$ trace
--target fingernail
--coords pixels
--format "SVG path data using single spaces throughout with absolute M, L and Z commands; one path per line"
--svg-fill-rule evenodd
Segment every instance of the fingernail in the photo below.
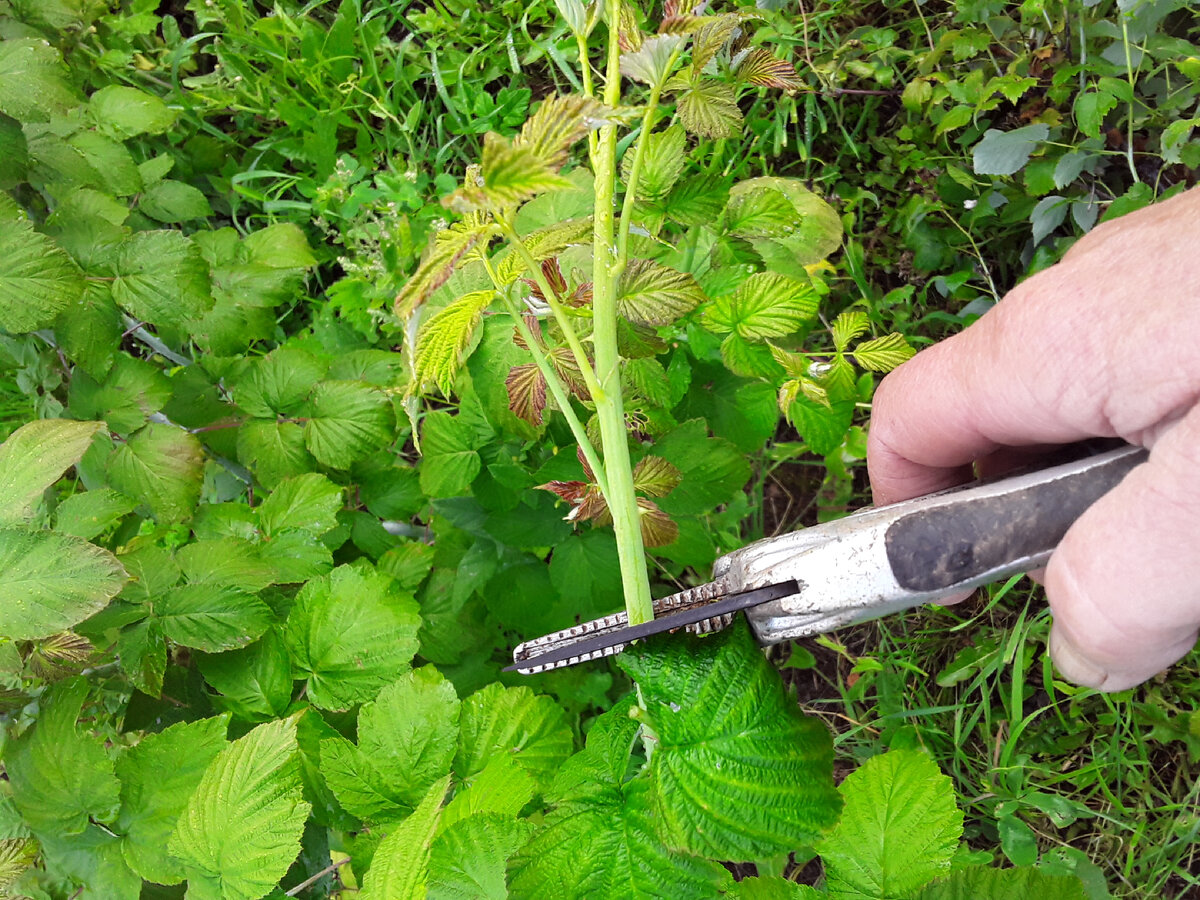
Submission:
M 1052 659 L 1060 674 L 1072 683 L 1098 689 L 1102 687 L 1108 676 L 1108 672 L 1088 659 L 1065 637 L 1058 628 L 1052 628 L 1050 638 L 1050 651 Z

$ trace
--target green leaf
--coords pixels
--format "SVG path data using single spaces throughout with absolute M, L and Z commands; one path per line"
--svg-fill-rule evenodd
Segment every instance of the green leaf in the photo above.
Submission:
M 733 374 L 748 378 L 761 378 L 773 381 L 779 374 L 779 367 L 770 347 L 765 344 L 748 340 L 736 332 L 728 335 L 721 343 L 721 359 L 727 369 Z
M 1089 90 L 1076 94 L 1073 105 L 1074 116 L 1080 132 L 1087 137 L 1099 138 L 1105 116 L 1117 106 L 1118 99 L 1109 92 L 1100 90 Z
M 439 411 L 427 414 L 421 428 L 422 461 L 419 469 L 421 490 L 432 499 L 456 496 L 465 493 L 480 471 L 483 464 L 475 448 L 475 433 L 473 427 L 460 416 L 453 416 L 446 412 Z
M 77 365 L 76 375 L 86 373 L 96 379 L 102 378 L 112 365 L 122 339 L 124 327 L 120 312 L 113 301 L 107 286 L 91 282 L 78 299 L 68 304 L 59 314 L 54 324 L 54 336 L 60 347 Z
M 131 236 L 118 246 L 107 268 L 113 279 L 111 286 L 112 296 L 117 304 L 139 320 L 157 325 L 184 328 L 190 322 L 198 319 L 214 304 L 210 289 L 208 268 L 194 243 L 177 231 L 143 231 Z
M 0 447 L 0 524 L 13 524 L 27 516 L 34 501 L 63 475 L 68 468 L 78 462 L 90 445 L 94 435 L 105 427 L 103 422 L 78 422 L 65 419 L 44 419 L 27 423 L 18 428 Z
M 80 419 L 104 419 L 110 430 L 118 435 L 126 436 L 145 425 L 148 417 L 161 409 L 172 399 L 172 384 L 158 365 L 120 353 L 116 357 L 104 380 L 100 384 L 84 373 L 78 373 L 70 380 L 69 407 L 71 414 Z
M 303 426 L 293 422 L 279 422 L 272 419 L 253 419 L 244 423 L 238 428 L 237 441 L 237 454 L 240 461 L 252 469 L 257 480 L 268 489 L 275 489 L 285 480 L 311 472 L 319 465 L 305 445 Z
M 263 532 L 269 537 L 287 530 L 302 530 L 319 537 L 337 526 L 337 515 L 344 506 L 343 489 L 322 474 L 310 473 L 283 480 L 258 508 L 258 519 Z
M 4 158 L 7 164 L 5 170 L 0 172 L 0 190 L 9 191 L 27 179 L 29 160 L 27 140 L 18 122 L 0 112 L 0 158 Z
M 570 189 L 574 187 L 573 183 L 557 174 L 534 147 L 512 143 L 494 132 L 489 132 L 485 137 L 481 161 L 482 185 L 476 186 L 468 183 L 456 193 L 469 204 L 477 208 L 498 209 L 523 202 L 549 190 Z
M 446 807 L 440 824 L 443 829 L 476 813 L 492 813 L 515 817 L 533 798 L 535 791 L 534 781 L 512 756 L 493 756 L 479 773 L 457 789 L 454 798 Z
M 948 873 L 962 830 L 963 816 L 956 806 L 953 785 L 930 757 L 919 751 L 896 750 L 874 757 L 846 778 L 840 789 L 846 804 L 837 826 L 816 846 L 825 864 L 828 889 L 831 896 L 856 900 L 910 896 L 929 880 Z
M 811 285 L 775 273 L 756 273 L 742 283 L 732 295 L 718 298 L 705 307 L 702 323 L 711 331 L 721 334 L 734 332 L 746 339 L 760 339 L 790 335 L 815 318 L 819 300 Z
M 974 173 L 982 175 L 1012 175 L 1019 171 L 1028 161 L 1038 144 L 1049 137 L 1049 126 L 1043 123 L 1035 123 L 1006 132 L 990 128 L 973 150 Z
M 506 871 L 508 860 L 530 837 L 536 829 L 532 823 L 519 820 L 511 816 L 483 813 L 458 821 L 438 834 L 430 847 L 428 900 L 507 900 Z
M 119 784 L 101 739 L 79 733 L 76 724 L 88 691 L 87 681 L 79 676 L 51 685 L 41 699 L 38 720 L 27 732 L 7 743 L 4 758 L 13 800 L 29 828 L 40 837 L 57 837 L 81 834 L 91 820 L 111 824 L 117 815 L 119 806 Z
M 434 385 L 448 398 L 451 394 L 455 377 L 462 364 L 464 354 L 482 319 L 483 312 L 496 295 L 494 289 L 467 293 L 450 303 L 422 325 L 418 335 L 415 356 L 415 372 L 411 385 L 415 389 L 424 389 Z
M 708 225 L 717 219 L 728 200 L 730 189 L 727 181 L 716 175 L 692 176 L 674 187 L 666 199 L 664 207 L 665 214 L 675 221 L 688 226 Z
M 166 851 L 168 842 L 180 815 L 209 765 L 226 744 L 225 737 L 228 721 L 226 716 L 173 725 L 158 734 L 149 734 L 118 758 L 115 768 L 120 781 L 121 809 L 114 828 L 122 836 L 122 851 L 129 866 L 141 877 L 159 884 L 176 884 L 184 879 L 184 867 Z
M 164 179 L 151 186 L 143 192 L 138 203 L 138 209 L 147 216 L 160 222 L 175 224 L 208 217 L 212 215 L 212 210 L 204 194 L 193 186 L 174 180 Z
M 549 797 L 558 803 L 541 830 L 516 856 L 510 881 L 511 894 L 524 900 L 557 900 L 563 896 L 593 898 L 597 900 L 636 900 L 640 898 L 686 897 L 690 900 L 714 900 L 721 895 L 718 885 L 728 877 L 721 867 L 710 861 L 670 852 L 656 836 L 654 816 L 648 808 L 644 780 L 625 781 L 630 752 L 639 725 L 628 716 L 631 705 L 627 700 L 596 720 L 588 734 L 586 749 L 563 763 Z
M 859 343 L 853 351 L 853 356 L 860 366 L 871 371 L 880 372 L 888 372 L 914 356 L 916 351 L 907 341 L 903 334 L 893 333 L 881 337 Z
M 0 891 L 8 893 L 14 882 L 35 863 L 38 855 L 38 846 L 35 841 L 24 838 L 12 838 L 8 839 L 0 839 Z
M 869 319 L 866 313 L 858 310 L 844 310 L 834 321 L 831 327 L 831 332 L 836 350 L 840 353 L 844 352 L 854 340 L 869 330 Z M 789 374 L 799 374 L 794 371 L 789 371 Z
M 109 488 L 100 488 L 73 495 L 62 502 L 55 512 L 55 531 L 89 541 L 113 526 L 136 507 L 136 503 L 123 495 Z
M 413 540 L 404 542 L 400 546 L 389 549 L 378 561 L 377 566 L 378 570 L 391 576 L 404 590 L 415 591 L 429 574 L 433 564 L 435 553 L 433 546 Z
M 527 149 L 540 161 L 554 171 L 558 171 L 567 161 L 569 149 L 590 131 L 604 123 L 604 106 L 595 99 L 579 95 L 560 96 L 552 94 L 543 100 L 534 114 L 527 119 L 513 143 L 514 147 Z
M 640 47 L 635 50 L 628 50 L 620 54 L 620 71 L 623 76 L 651 86 L 662 86 L 670 73 L 673 61 L 686 40 L 686 35 L 666 34 L 652 37 L 643 40 Z
M 1039 201 L 1030 214 L 1030 220 L 1032 227 L 1032 237 L 1034 244 L 1038 244 L 1048 236 L 1065 221 L 1070 205 L 1070 201 L 1063 197 L 1056 195 L 1051 195 L 1043 198 Z
M 680 93 L 677 100 L 677 112 L 679 120 L 688 131 L 701 137 L 717 140 L 737 137 L 744 120 L 736 101 L 734 86 L 709 78 L 703 78 L 698 82 Z
M 28 530 L 20 527 L 0 527 L 0 636 L 15 640 L 40 639 L 72 627 L 105 607 L 110 599 L 120 591 L 126 580 L 125 570 L 110 552 L 78 538 L 53 532 Z
M 396 821 L 412 813 L 412 805 L 396 796 L 387 781 L 368 756 L 358 751 L 355 745 L 340 735 L 335 735 L 320 741 L 320 771 L 323 779 L 342 808 L 352 815 L 367 821 Z
M 213 698 L 215 707 L 227 710 L 240 719 L 252 722 L 267 721 L 284 716 L 292 700 L 293 677 L 286 645 L 280 632 L 272 627 L 257 641 L 244 648 L 214 655 L 197 655 L 195 659 L 204 679 L 222 695 Z
M 480 772 L 493 757 L 509 753 L 537 782 L 546 783 L 572 750 L 572 738 L 563 710 L 548 697 L 537 696 L 527 687 L 506 688 L 495 682 L 474 693 L 463 702 L 460 723 L 460 738 L 453 769 L 460 778 L 468 778 Z
M 294 718 L 260 725 L 222 750 L 208 766 L 179 818 L 168 844 L 168 852 L 180 861 L 189 884 L 189 895 L 237 900 L 255 900 L 270 891 L 286 873 L 300 851 L 300 839 L 311 807 L 303 800 L 297 753 L 296 722 Z
M 0 195 L 0 256 L 5 262 L 0 274 L 0 326 L 11 333 L 23 333 L 50 326 L 59 312 L 82 297 L 84 290 L 83 276 L 76 264 L 52 239 L 36 231 L 6 195 Z M 0 43 L 0 54 L 14 41 Z
M 736 889 L 732 895 L 737 900 L 816 900 L 829 896 L 809 886 L 797 884 L 777 876 L 762 876 L 743 879 L 737 883 Z
M 286 530 L 259 544 L 259 553 L 263 560 L 274 567 L 275 572 L 274 579 L 277 584 L 294 584 L 328 573 L 333 567 L 331 550 L 317 537 L 306 531 Z
M 305 428 L 305 444 L 316 459 L 332 468 L 343 469 L 390 443 L 394 435 L 395 422 L 391 404 L 386 394 L 376 388 L 360 382 L 342 381 L 322 381 L 315 386 L 311 394 L 309 416 Z
M 121 840 L 100 826 L 90 824 L 81 834 L 70 836 L 48 834 L 39 837 L 45 868 L 61 883 L 77 883 L 85 886 L 80 894 L 81 900 L 139 900 L 142 881 L 127 865 L 121 851 Z
M 1012 900 L 1086 900 L 1087 896 L 1081 881 L 1075 877 L 1048 874 L 1033 868 L 997 869 L 981 866 L 969 866 L 952 872 L 948 877 L 929 884 L 915 896 L 917 900 Z
M 638 199 L 661 200 L 669 194 L 686 167 L 686 132 L 680 124 L 676 123 L 661 131 L 652 133 L 647 138 L 637 188 Z M 631 174 L 634 153 L 629 149 L 621 159 L 621 178 L 628 184 Z
M 247 540 L 230 536 L 212 539 L 208 538 L 193 541 L 178 550 L 176 560 L 188 582 L 234 587 L 245 591 L 258 592 L 273 583 L 273 568 L 261 560 L 256 546 Z
M 250 416 L 273 419 L 277 416 L 291 416 L 299 413 L 314 384 L 324 377 L 327 367 L 313 355 L 299 348 L 284 346 L 276 349 L 253 365 L 245 376 L 241 377 L 234 386 L 234 400 L 241 409 Z
M 201 444 L 195 436 L 171 425 L 152 423 L 137 432 L 115 450 L 107 464 L 108 477 L 115 488 L 147 505 L 158 519 L 167 522 L 174 522 L 189 518 L 199 498 L 203 467 L 203 454 Z
M 813 454 L 824 455 L 830 453 L 840 445 L 852 423 L 855 405 L 853 400 L 831 400 L 826 396 L 823 403 L 800 392 L 792 395 L 784 410 L 788 419 L 797 430 Z
M 0 111 L 21 122 L 43 122 L 56 115 L 64 114 L 79 102 L 69 83 L 66 70 L 59 52 L 42 39 L 20 38 L 0 41 Z
M 161 696 L 167 661 L 167 644 L 160 625 L 155 619 L 146 619 L 121 629 L 117 636 L 116 648 L 121 668 L 134 686 L 147 695 L 155 697 Z
M 484 248 L 498 232 L 498 227 L 478 214 L 468 214 L 463 220 L 436 233 L 427 252 L 417 269 L 401 289 L 395 301 L 394 308 L 396 315 L 404 320 L 434 292 L 448 280 L 464 257 L 479 244 Z
M 683 475 L 683 480 L 661 504 L 666 513 L 683 515 L 704 514 L 729 501 L 750 479 L 750 467 L 743 455 L 734 445 L 722 439 L 708 437 L 703 420 L 690 420 L 669 433 L 655 445 L 655 453 L 674 465 Z
M 805 278 L 804 267 L 821 262 L 841 245 L 843 229 L 839 214 L 827 202 L 806 187 L 800 179 L 765 176 L 739 182 L 731 190 L 724 218 L 733 235 L 746 238 L 761 257 L 769 270 L 801 279 Z
M 423 900 L 427 895 L 428 866 L 432 842 L 441 812 L 441 805 L 449 785 L 449 774 L 431 786 L 427 794 L 415 811 L 380 842 L 363 882 L 362 900 Z
M 278 223 L 248 234 L 244 239 L 243 244 L 248 260 L 253 263 L 277 269 L 307 269 L 317 264 L 317 260 L 302 229 L 293 223 Z
M 379 689 L 407 670 L 418 646 L 417 635 L 420 624 L 416 604 L 409 595 L 399 590 L 388 576 L 342 565 L 326 576 L 312 579 L 299 593 L 287 620 L 286 638 L 294 664 L 307 680 L 307 693 L 314 704 L 327 709 L 345 709 L 373 698 Z
M 273 618 L 269 607 L 257 596 L 233 586 L 196 583 L 172 588 L 154 599 L 154 615 L 160 622 L 165 636 L 180 645 L 210 652 L 218 652 L 244 646 L 261 636 L 271 624 Z
M 620 277 L 618 285 L 618 314 L 625 319 L 647 325 L 669 325 L 689 312 L 705 299 L 703 292 L 693 276 L 648 260 L 636 259 L 629 262 Z
M 1016 866 L 1031 866 L 1037 863 L 1038 854 L 1037 838 L 1031 827 L 1019 819 L 1014 813 L 997 816 L 997 828 L 1000 837 L 1001 847 L 1006 857 Z
M 107 85 L 91 95 L 88 105 L 90 114 L 99 126 L 118 139 L 123 139 L 147 133 L 162 134 L 175 122 L 176 114 L 159 98 L 147 92 L 134 88 L 118 85 Z
M 141 191 L 143 187 L 137 165 L 130 151 L 120 142 L 94 131 L 81 131 L 70 137 L 66 143 L 76 151 L 79 157 L 98 176 L 88 181 L 118 197 L 128 197 Z
M 814 840 L 837 819 L 838 801 L 832 782 L 832 743 L 822 722 L 804 716 L 787 693 L 774 667 L 765 659 L 744 623 L 739 622 L 714 637 L 700 639 L 684 635 L 635 646 L 623 653 L 617 664 L 636 680 L 643 696 L 647 724 L 653 728 L 658 742 L 649 763 L 651 802 L 658 819 L 656 829 L 667 844 L 695 854 L 721 860 L 752 860 L 783 853 Z

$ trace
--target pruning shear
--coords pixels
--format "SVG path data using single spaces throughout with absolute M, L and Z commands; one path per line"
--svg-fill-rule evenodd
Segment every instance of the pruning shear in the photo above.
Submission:
M 712 581 L 654 601 L 654 620 L 631 626 L 623 611 L 522 643 L 514 649 L 514 664 L 507 669 L 530 675 L 619 653 L 634 641 L 681 628 L 700 635 L 727 627 L 737 612 L 745 611 L 756 640 L 765 645 L 811 636 L 931 602 L 1043 566 L 1074 520 L 1148 457 L 1144 449 L 1127 446 L 988 482 L 979 482 L 882 507 L 864 509 L 842 519 L 754 542 L 715 561 Z

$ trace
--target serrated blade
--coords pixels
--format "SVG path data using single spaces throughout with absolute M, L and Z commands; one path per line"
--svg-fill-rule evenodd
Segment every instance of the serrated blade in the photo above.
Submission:
M 722 595 L 720 581 L 664 598 L 666 608 L 676 610 L 646 623 L 628 626 L 626 613 L 618 613 L 523 643 L 514 649 L 514 664 L 504 670 L 534 674 L 620 653 L 633 641 L 661 633 L 691 626 L 699 626 L 700 631 L 715 631 L 726 626 L 737 611 L 797 593 L 800 587 L 793 581 L 713 599 Z

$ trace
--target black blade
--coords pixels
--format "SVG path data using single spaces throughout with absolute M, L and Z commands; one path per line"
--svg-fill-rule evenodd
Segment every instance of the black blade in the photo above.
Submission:
M 658 618 L 649 622 L 601 633 L 517 662 L 502 671 L 517 671 L 540 665 L 548 665 L 664 632 L 680 628 L 715 617 L 749 608 L 766 602 L 799 593 L 799 587 L 795 580 L 735 594 L 718 601 Z

